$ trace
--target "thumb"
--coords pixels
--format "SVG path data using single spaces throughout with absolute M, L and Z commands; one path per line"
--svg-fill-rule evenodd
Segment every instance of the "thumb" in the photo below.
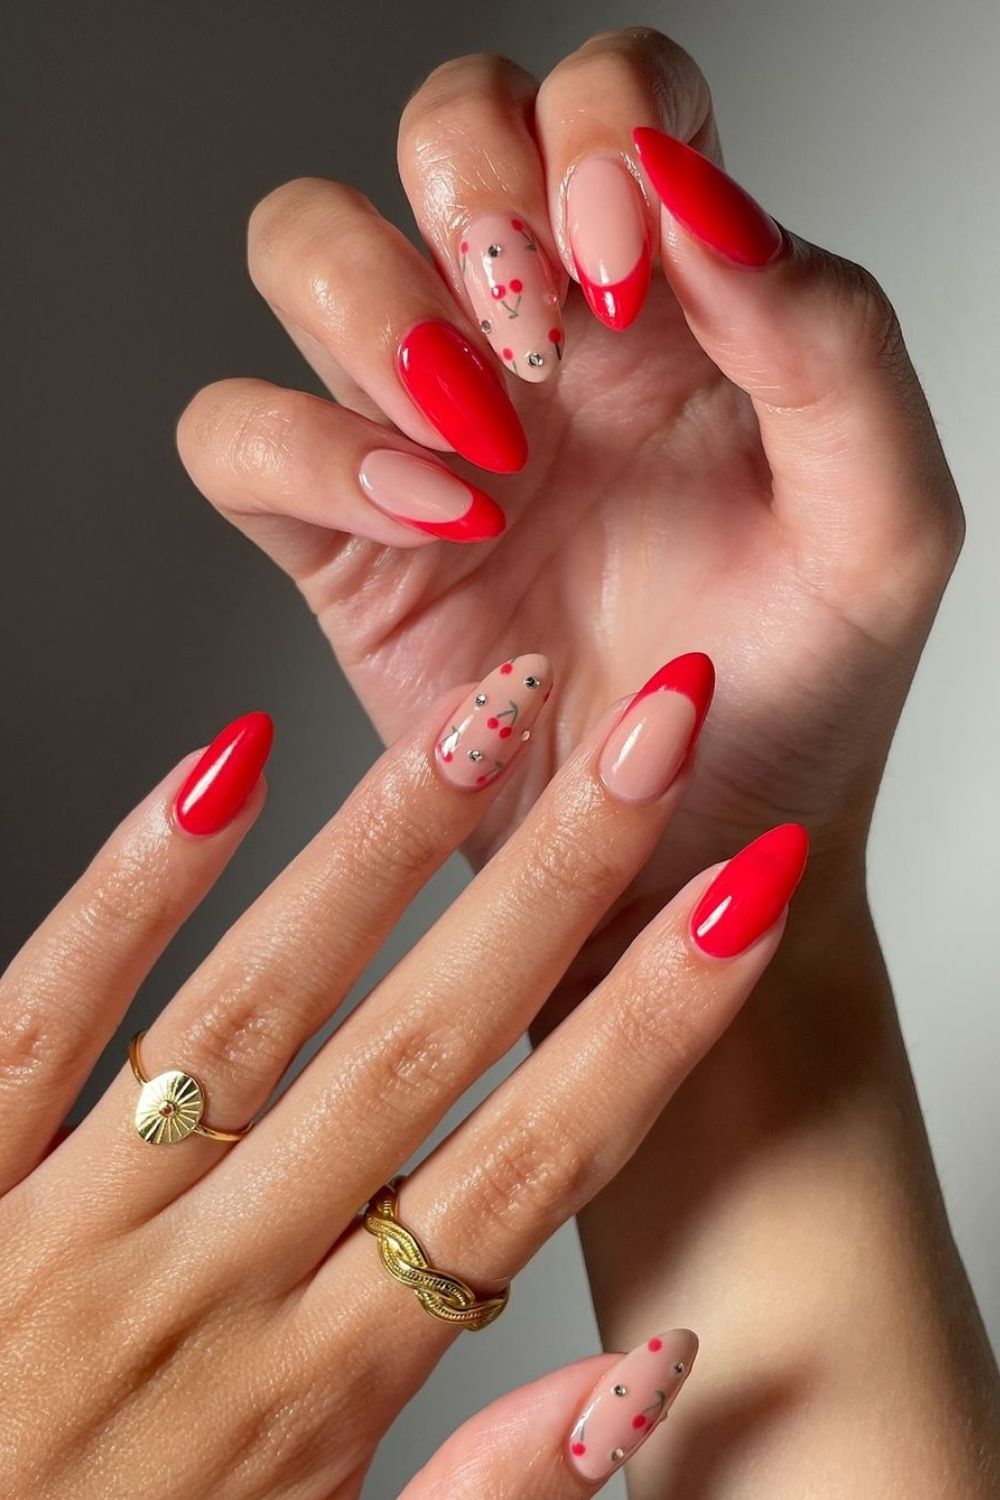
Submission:
M 562 1368 L 497 1400 L 458 1429 L 406 1488 L 399 1500 L 481 1500 L 500 1495 L 505 1500 L 579 1500 L 596 1492 L 626 1462 L 664 1418 L 690 1372 L 699 1344 L 693 1332 L 677 1330 L 651 1338 L 624 1356 L 599 1356 Z
M 896 575 L 927 565 L 943 585 L 961 542 L 961 509 L 936 430 L 889 299 L 869 272 L 782 229 L 751 197 L 705 155 L 662 131 L 639 127 L 633 135 L 644 170 L 662 201 L 662 263 L 695 337 L 721 371 L 751 397 L 772 476 L 774 511 L 819 542 L 814 561 L 851 579 L 876 555 L 883 567 L 888 558 Z

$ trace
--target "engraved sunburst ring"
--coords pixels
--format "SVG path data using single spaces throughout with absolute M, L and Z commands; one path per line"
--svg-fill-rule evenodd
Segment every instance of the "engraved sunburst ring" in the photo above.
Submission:
M 193 1076 L 181 1069 L 171 1068 L 151 1078 L 144 1073 L 139 1054 L 139 1045 L 145 1032 L 139 1031 L 129 1041 L 129 1060 L 132 1071 L 141 1087 L 134 1114 L 134 1126 L 139 1136 L 150 1145 L 169 1145 L 182 1140 L 193 1133 L 223 1141 L 240 1140 L 249 1128 L 236 1132 L 217 1130 L 204 1124 L 202 1120 L 206 1102 L 203 1088 Z

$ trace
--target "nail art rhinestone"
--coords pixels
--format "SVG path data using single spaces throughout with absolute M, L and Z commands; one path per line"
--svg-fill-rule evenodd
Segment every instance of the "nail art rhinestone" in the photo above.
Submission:
M 620 1446 L 611 1451 L 610 1457 L 613 1462 L 618 1463 L 624 1458 L 624 1450 Z
M 483 756 L 483 752 L 478 749 L 472 749 L 468 751 L 468 758 L 475 762 L 482 760 Z
M 679 1361 L 673 1365 L 673 1371 L 675 1375 L 679 1376 L 683 1374 L 685 1370 L 685 1364 L 681 1361 Z
M 622 1384 L 616 1384 L 613 1388 L 613 1394 L 617 1397 L 624 1397 L 627 1393 L 627 1387 Z
M 487 253 L 492 258 L 496 258 L 500 256 L 502 252 L 502 246 L 497 243 L 489 245 Z
M 477 707 L 482 707 L 488 702 L 487 695 L 483 693 L 478 693 L 474 700 Z
M 541 367 L 544 363 L 544 357 L 540 354 L 536 352 L 529 352 L 527 356 L 527 363 L 533 367 Z
M 487 334 L 491 332 L 492 326 L 491 322 L 487 319 L 482 319 L 479 326 L 483 332 Z
M 541 684 L 541 680 L 533 675 L 528 675 L 523 680 L 525 686 L 531 689 L 537 689 Z

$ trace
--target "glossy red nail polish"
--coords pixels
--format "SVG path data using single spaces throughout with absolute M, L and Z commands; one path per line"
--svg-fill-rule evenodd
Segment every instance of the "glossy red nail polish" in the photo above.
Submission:
M 216 833 L 226 826 L 244 806 L 254 789 L 269 755 L 273 739 L 273 725 L 269 716 L 262 712 L 251 712 L 236 719 L 223 729 L 203 754 L 185 781 L 174 803 L 174 817 L 180 828 L 191 835 L 204 836 Z
M 689 743 L 689 749 L 697 740 L 712 700 L 715 684 L 715 668 L 709 656 L 700 652 L 691 652 L 673 659 L 658 670 L 631 699 L 621 716 L 623 720 L 647 696 L 660 690 L 680 692 L 690 699 L 695 709 L 695 720 Z
M 522 468 L 527 458 L 527 442 L 520 420 L 499 377 L 481 354 L 457 328 L 443 322 L 427 321 L 413 326 L 398 346 L 397 365 L 402 383 L 417 407 L 459 454 L 480 467 L 499 473 L 512 473 Z
M 576 268 L 585 300 L 596 317 L 613 331 L 623 331 L 633 323 L 641 310 L 649 288 L 652 262 L 648 244 L 643 250 L 633 270 L 624 279 L 612 284 L 602 284 L 591 280 L 582 270 L 577 261 Z
M 772 927 L 784 911 L 802 876 L 808 852 L 808 835 L 801 825 L 790 823 L 772 829 L 745 847 L 724 866 L 699 902 L 691 918 L 692 937 L 703 953 L 719 958 L 731 958 L 743 952 Z
M 765 266 L 778 257 L 785 242 L 779 226 L 742 187 L 700 152 L 661 131 L 642 126 L 632 132 L 640 159 L 665 207 L 693 235 L 735 263 L 750 266 Z

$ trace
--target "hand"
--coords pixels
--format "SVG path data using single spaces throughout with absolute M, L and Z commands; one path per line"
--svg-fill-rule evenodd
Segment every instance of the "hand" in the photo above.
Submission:
M 0 1489 L 13 1500 L 164 1495 L 355 1494 L 381 1435 L 454 1336 L 379 1268 L 375 1241 L 357 1227 L 357 1207 L 400 1169 L 463 1093 L 518 1038 L 590 931 L 658 842 L 683 788 L 686 765 L 711 695 L 711 666 L 703 656 L 670 663 L 640 697 L 606 711 L 495 860 L 339 1028 L 244 1140 L 228 1143 L 182 1132 L 195 1124 L 233 1131 L 264 1107 L 300 1048 L 326 1024 L 410 900 L 502 793 L 552 684 L 544 656 L 504 662 L 480 684 L 423 709 L 329 824 L 226 936 L 143 1038 L 138 1064 L 151 1079 L 179 1067 L 207 1086 L 207 1105 L 183 1079 L 140 1086 L 126 1066 L 83 1123 L 59 1141 L 59 1125 L 158 953 L 222 869 L 261 808 L 270 725 L 259 713 L 236 722 L 200 757 L 188 757 L 130 816 L 0 980 L 0 1371 L 5 1393 Z M 457 1268 L 483 1296 L 497 1292 L 550 1233 L 621 1169 L 669 1095 L 730 1020 L 774 953 L 806 852 L 801 829 L 779 829 L 680 892 L 563 1026 L 405 1181 L 400 1218 L 417 1229 L 432 1265 Z M 561 1462 L 576 1462 L 575 1495 L 597 1486 L 636 1442 L 619 1439 L 605 1399 L 582 1452 L 572 1453 L 567 1424 Z M 662 1348 L 641 1356 L 635 1383 L 674 1393 Z M 559 1412 L 603 1377 L 601 1363 L 562 1381 Z M 553 1405 L 533 1441 L 554 1463 Z M 668 1364 L 691 1363 L 692 1342 L 676 1336 Z
M 481 55 L 445 64 L 425 82 L 402 114 L 400 172 L 433 265 L 351 187 L 311 179 L 276 190 L 256 209 L 249 229 L 253 279 L 340 406 L 255 381 L 224 381 L 197 396 L 180 424 L 180 450 L 194 482 L 296 580 L 382 734 L 392 736 L 412 711 L 417 694 L 483 662 L 539 640 L 565 685 L 520 797 L 510 799 L 482 826 L 480 857 L 528 806 L 536 789 L 612 696 L 635 687 L 672 650 L 706 649 L 718 663 L 722 685 L 713 721 L 671 840 L 640 886 L 653 904 L 705 861 L 789 814 L 809 823 L 819 857 L 847 865 L 860 880 L 860 855 L 881 767 L 909 680 L 961 538 L 961 507 L 888 299 L 866 271 L 783 230 L 719 174 L 671 141 L 633 142 L 633 127 L 663 127 L 717 163 L 722 160 L 707 84 L 688 55 L 657 33 L 632 29 L 595 38 L 558 65 L 540 86 L 515 65 Z M 484 463 L 500 468 L 518 463 L 517 420 L 478 363 L 501 367 L 477 324 L 499 265 L 517 265 L 518 320 L 497 305 L 490 340 L 540 340 L 548 315 L 565 337 L 533 372 L 517 347 L 517 373 L 506 382 L 530 442 L 527 463 L 515 476 L 493 480 Z M 426 376 L 429 354 L 410 331 L 427 320 L 446 320 L 474 349 L 459 411 L 415 404 L 396 367 L 402 345 Z M 507 531 L 478 545 L 458 546 L 385 514 L 464 515 L 445 534 L 486 535 L 498 524 L 494 511 L 447 475 L 493 491 L 507 517 Z M 570 277 L 607 320 L 636 319 L 626 332 L 608 331 L 571 279 L 561 319 L 544 299 L 550 282 L 561 296 Z M 656 273 L 644 304 L 647 239 L 659 251 L 665 276 Z M 510 226 L 491 270 L 480 240 Z M 442 461 L 431 451 L 458 447 L 481 462 Z M 600 265 L 620 281 L 611 291 L 589 281 Z M 389 453 L 423 456 L 435 470 L 380 457 Z

